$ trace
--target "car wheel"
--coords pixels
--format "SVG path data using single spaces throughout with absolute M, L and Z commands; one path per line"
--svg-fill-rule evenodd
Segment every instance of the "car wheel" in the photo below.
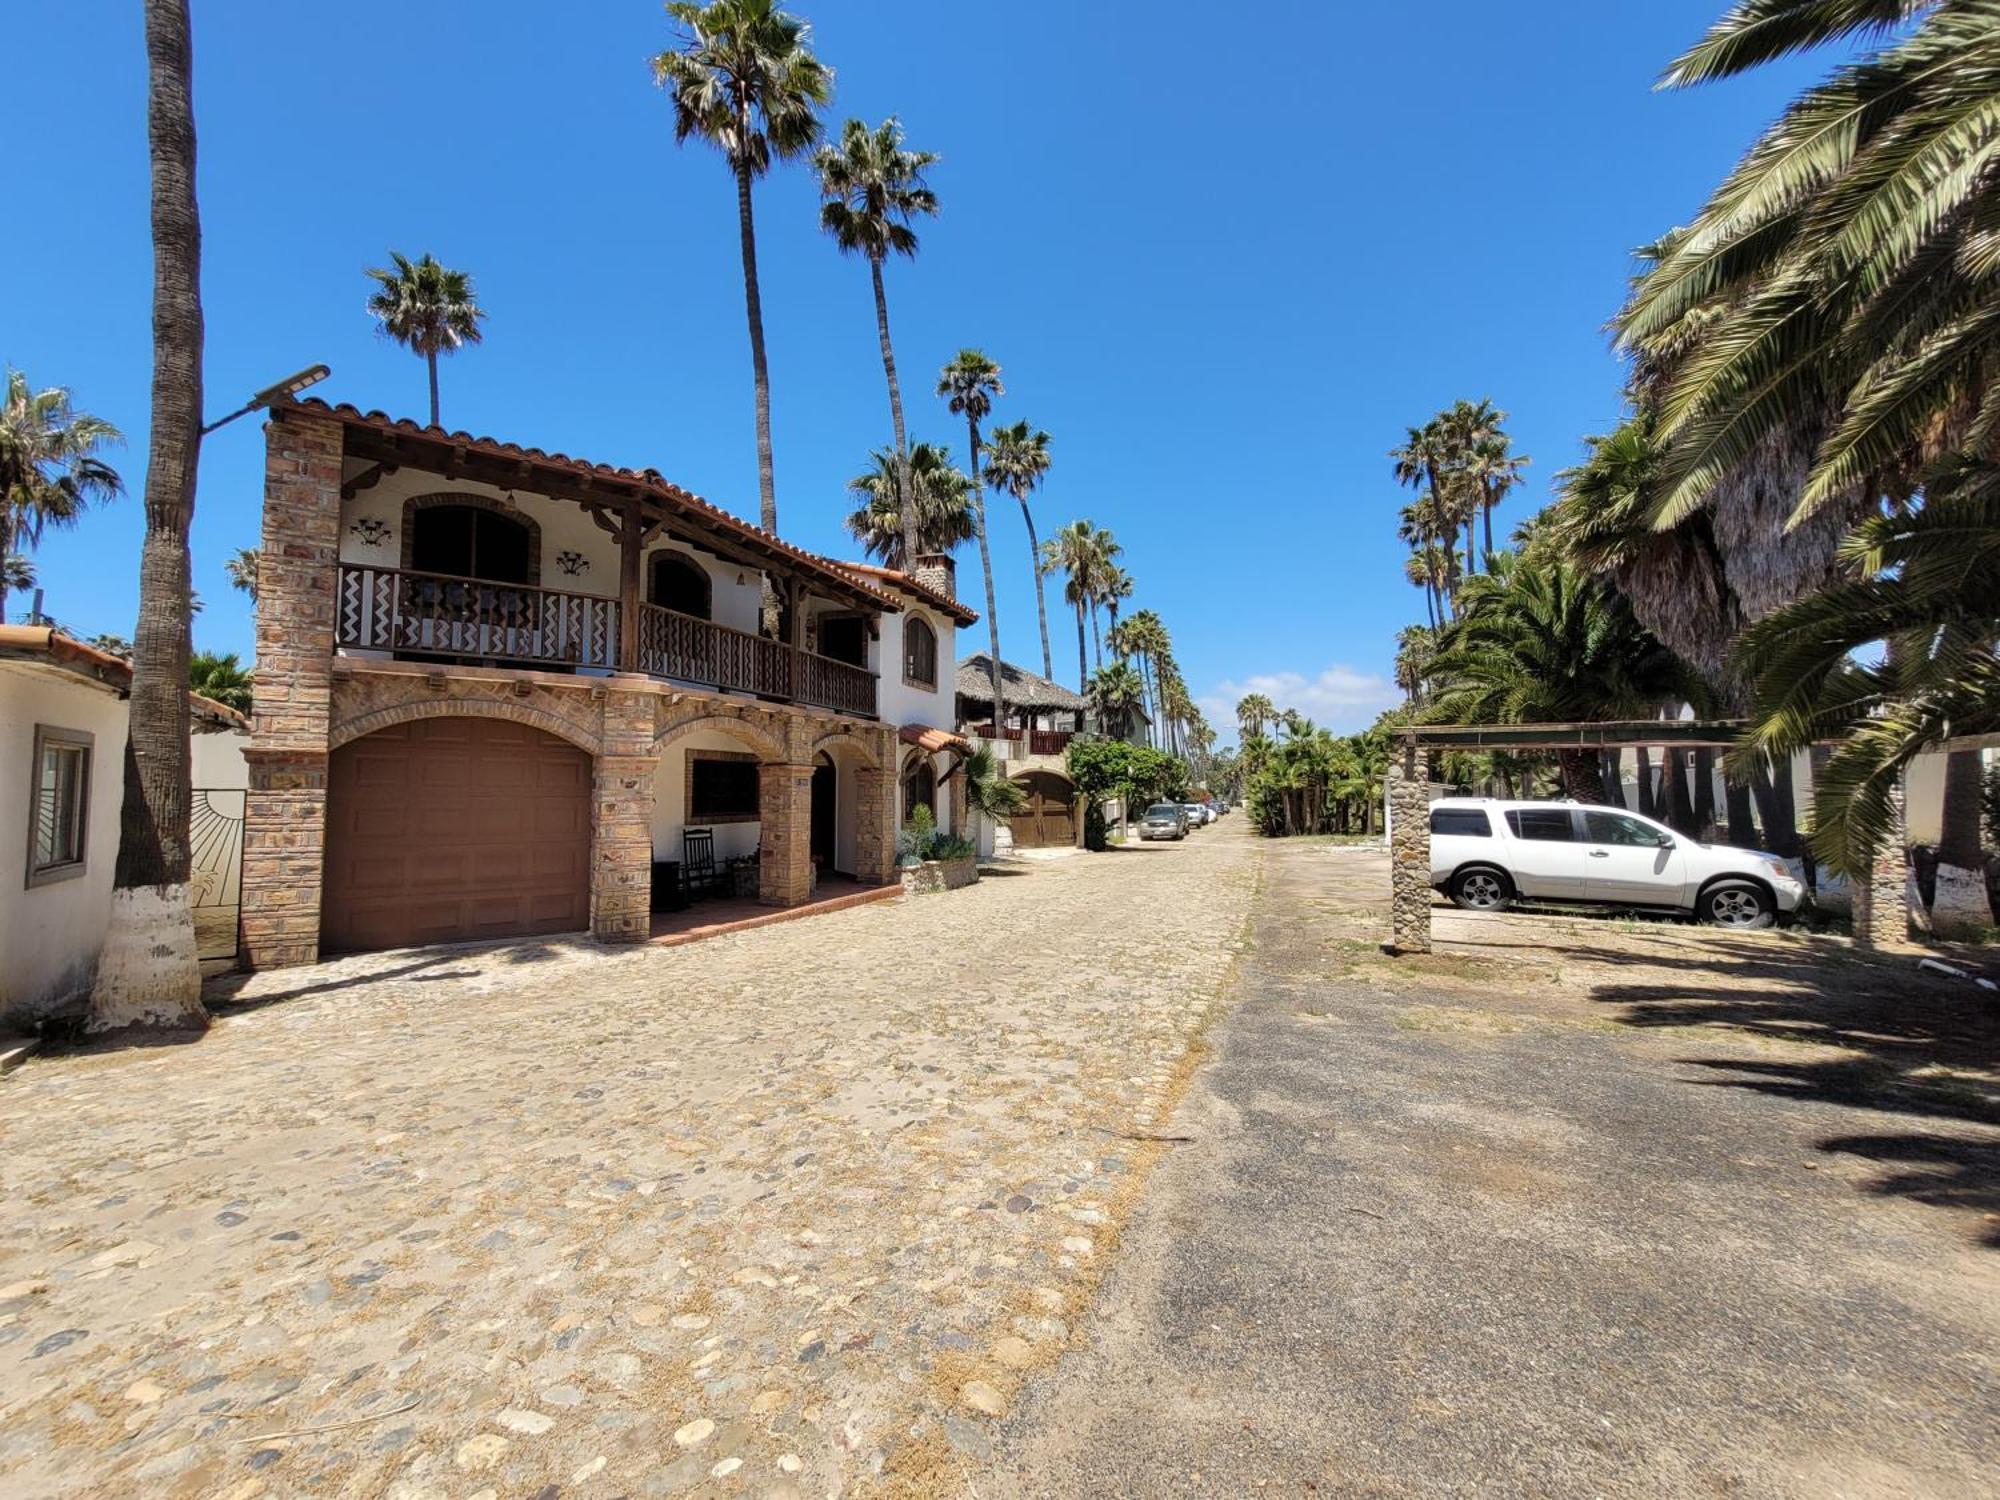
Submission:
M 1715 884 L 1703 892 L 1699 904 L 1699 917 L 1710 924 L 1740 930 L 1757 930 L 1771 927 L 1775 920 L 1774 903 L 1762 888 L 1752 883 L 1732 881 Z
M 1512 895 L 1510 882 L 1501 872 L 1488 868 L 1474 868 L 1458 873 L 1450 883 L 1449 892 L 1454 903 L 1463 909 L 1478 911 L 1503 911 L 1510 905 Z

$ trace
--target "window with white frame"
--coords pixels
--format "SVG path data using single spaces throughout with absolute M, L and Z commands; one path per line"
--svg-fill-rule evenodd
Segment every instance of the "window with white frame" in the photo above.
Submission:
M 30 887 L 83 874 L 86 862 L 89 790 L 94 739 L 90 733 L 40 725 L 36 726 L 31 777 L 27 883 Z

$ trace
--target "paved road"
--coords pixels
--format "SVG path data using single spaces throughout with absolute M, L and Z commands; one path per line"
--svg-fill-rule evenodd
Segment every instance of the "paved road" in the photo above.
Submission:
M 1356 946 L 1327 936 L 1340 858 L 1306 848 L 1274 850 L 1234 1013 L 1216 1037 L 1218 1052 L 1168 1129 L 1195 1137 L 1160 1168 L 1124 1241 L 1085 1344 L 1023 1396 L 998 1445 L 1003 1474 L 979 1492 L 1034 1496 L 1494 1496 L 1975 1497 L 2000 1494 L 2000 1252 L 1967 1204 L 1988 1205 L 2000 1133 L 1976 1099 L 1928 1118 L 1909 1101 L 1789 1088 L 1793 1042 L 1711 1043 L 1706 1032 L 1645 1033 L 1560 1001 L 1522 1010 L 1503 967 L 1491 970 L 1492 1008 L 1383 976 L 1345 978 Z M 1831 1153 L 1835 1142 L 1943 1142 L 1986 1174 L 1921 1200 L 1866 1190 L 1879 1163 Z

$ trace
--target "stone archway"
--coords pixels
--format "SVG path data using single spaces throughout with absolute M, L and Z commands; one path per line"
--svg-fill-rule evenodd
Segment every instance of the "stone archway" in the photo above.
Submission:
M 702 732 L 717 732 L 739 740 L 756 753 L 761 762 L 782 763 L 788 759 L 787 749 L 779 740 L 746 719 L 731 714 L 697 713 L 670 723 L 660 732 L 653 742 L 653 753 L 656 757 L 680 740 Z
M 593 757 L 603 754 L 601 739 L 577 724 L 542 707 L 512 699 L 477 697 L 453 697 L 413 700 L 362 712 L 333 724 L 328 737 L 329 750 L 390 727 L 443 717 L 483 717 L 525 725 L 567 741 Z

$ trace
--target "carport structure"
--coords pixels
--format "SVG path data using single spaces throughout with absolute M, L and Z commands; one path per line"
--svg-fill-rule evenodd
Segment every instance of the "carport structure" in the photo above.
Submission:
M 1735 748 L 1747 726 L 1743 720 L 1639 720 L 1584 723 L 1477 726 L 1414 726 L 1397 731 L 1386 780 L 1388 835 L 1391 863 L 1391 934 L 1383 949 L 1392 954 L 1431 952 L 1431 856 L 1427 762 L 1432 751 L 1621 751 L 1628 748 L 1659 748 L 1672 751 Z M 1873 858 L 1867 880 L 1855 883 L 1853 933 L 1857 945 L 1899 944 L 1907 940 L 1909 914 L 1904 825 L 1904 791 L 1900 781 L 1891 794 L 1891 829 Z

